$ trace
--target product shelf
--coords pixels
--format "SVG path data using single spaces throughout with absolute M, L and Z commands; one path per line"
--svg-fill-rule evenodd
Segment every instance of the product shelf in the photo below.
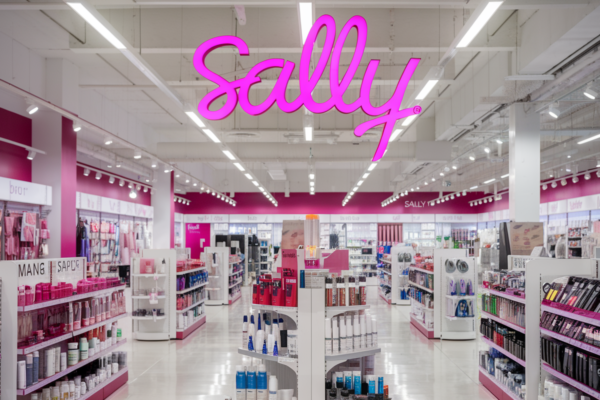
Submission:
M 422 268 L 411 266 L 408 267 L 409 270 L 413 270 L 421 272 L 423 272 L 430 275 L 434 275 L 434 271 L 430 271 Z
M 166 319 L 166 316 L 157 316 L 156 318 L 152 316 L 148 317 L 148 316 L 141 317 L 137 316 L 131 316 L 132 320 L 149 321 L 155 321 Z
M 411 297 L 411 299 L 413 299 L 413 303 L 411 303 L 415 305 L 419 308 L 425 311 L 429 312 L 433 312 L 434 310 L 433 308 L 429 308 L 425 306 L 421 303 L 417 301 L 417 300 Z
M 236 282 L 229 286 L 229 290 L 230 289 L 234 287 L 242 282 L 241 278 L 240 280 L 236 281 Z
M 337 315 L 348 312 L 352 312 L 370 309 L 370 305 L 357 305 L 353 306 L 346 306 L 340 307 L 336 306 L 332 307 L 326 307 L 326 317 L 330 318 L 336 315 Z
M 479 379 L 482 384 L 487 389 L 499 399 L 504 399 L 507 397 L 513 400 L 520 400 L 519 396 L 509 391 L 508 388 L 497 381 L 494 376 L 490 375 L 484 368 L 480 366 L 479 369 Z
M 384 259 L 382 259 L 379 261 L 389 264 L 393 263 L 392 262 Z
M 542 369 L 548 373 L 568 384 L 581 391 L 593 398 L 600 399 L 600 392 L 599 392 L 584 384 L 575 380 L 560 372 L 556 370 L 549 365 L 542 361 Z
M 500 323 L 513 329 L 521 333 L 525 334 L 526 332 L 526 328 L 521 327 L 515 324 L 489 313 L 484 311 L 481 311 L 481 318 L 485 317 Z
M 188 336 L 191 332 L 195 330 L 201 326 L 206 322 L 206 314 L 203 314 L 195 320 L 191 325 L 184 329 L 176 329 L 177 335 L 177 339 L 183 339 Z
M 17 389 L 17 395 L 27 395 L 34 392 L 59 379 L 78 369 L 111 352 L 118 347 L 126 343 L 126 338 L 123 338 L 122 340 L 104 350 L 97 353 L 93 356 L 89 357 L 85 360 L 81 361 L 74 365 L 69 367 L 68 368 L 40 381 L 36 384 L 29 387 L 25 389 Z
M 147 277 L 145 278 L 152 277 L 161 278 L 165 278 L 169 275 L 165 274 L 131 274 L 132 277 Z
M 254 352 L 240 348 L 238 348 L 238 354 L 240 354 L 246 356 L 260 359 L 264 360 L 271 361 L 279 362 L 279 359 L 283 356 L 276 356 Z M 297 359 L 295 359 L 296 361 L 297 363 Z
M 384 282 L 380 282 L 378 283 L 383 286 L 390 287 L 391 289 L 391 285 Z
M 491 340 L 484 336 L 482 336 L 482 341 L 491 347 L 501 352 L 507 357 L 518 363 L 524 367 L 526 367 L 526 362 L 517 357 L 501 347 L 495 343 Z
M 199 285 L 185 289 L 180 291 L 176 291 L 176 294 L 183 294 L 189 292 L 207 285 L 208 283 L 208 281 Z
M 524 304 L 526 303 L 526 299 L 523 297 L 516 296 L 502 292 L 491 289 L 486 288 L 482 288 L 482 290 L 488 291 L 490 295 L 496 295 L 496 296 L 505 298 L 519 303 Z
M 72 332 L 73 336 L 77 336 L 94 329 L 101 326 L 114 322 L 120 319 L 128 316 L 128 313 L 124 313 L 119 315 L 94 324 L 80 329 Z
M 79 397 L 79 400 L 85 400 L 89 399 L 101 390 L 102 390 L 109 385 L 118 379 L 126 373 L 128 372 L 128 368 L 126 365 L 124 368 L 120 370 L 115 374 L 111 375 L 111 377 L 88 392 L 87 391 L 85 395 Z
M 177 271 L 176 275 L 182 275 L 199 271 L 207 269 L 207 267 L 201 267 L 197 268 L 189 270 L 178 272 Z
M 540 327 L 540 332 L 545 335 L 552 337 L 573 346 L 584 350 L 594 354 L 600 356 L 600 348 L 568 337 L 559 333 L 548 330 L 544 328 Z
M 132 296 L 132 299 L 143 300 L 149 300 L 150 298 L 150 296 Z M 162 296 L 157 296 L 157 299 L 166 299 L 166 296 L 164 295 L 160 295 Z
M 460 299 L 473 299 L 477 297 L 476 295 L 468 295 L 464 296 L 454 295 L 446 295 L 446 298 L 453 299 L 457 298 Z
M 383 274 L 392 275 L 391 272 L 389 272 L 384 269 L 381 269 L 380 267 L 379 271 L 385 273 Z
M 429 339 L 432 339 L 434 336 L 434 330 L 432 329 L 427 328 L 423 323 L 411 314 L 410 317 L 411 324 L 417 328 L 423 335 Z
M 232 299 L 229 299 L 229 303 L 230 305 L 232 304 L 241 298 L 241 292 L 237 292 L 239 293 Z
M 236 272 L 235 272 L 231 274 L 228 275 L 230 276 L 235 276 L 241 273 L 243 273 L 243 270 L 241 270 Z
M 89 298 L 92 298 L 102 296 L 109 295 L 116 291 L 124 290 L 126 287 L 126 285 L 120 285 L 115 287 L 91 292 L 84 293 L 67 297 L 43 302 L 25 306 L 21 306 L 17 307 L 17 312 L 26 312 L 48 307 L 54 306 L 71 302 L 75 302 Z
M 388 304 L 391 304 L 391 299 L 387 299 L 384 294 L 379 287 L 378 292 L 381 298 L 385 300 Z
M 430 293 L 434 293 L 433 289 L 431 289 L 427 288 L 409 280 L 408 283 L 410 285 L 414 286 L 423 290 Z
M 17 355 L 24 355 L 29 354 L 42 349 L 64 341 L 69 339 L 73 337 L 73 333 L 70 332 L 54 338 L 46 341 L 25 347 L 17 348 Z
M 562 316 L 567 317 L 574 320 L 579 321 L 593 325 L 600 328 L 600 313 L 597 313 L 584 310 L 569 306 L 544 300 L 541 306 L 541 310 L 542 312 L 546 311 L 554 314 Z
M 373 348 L 354 352 L 343 353 L 328 355 L 326 355 L 325 358 L 326 361 L 335 361 L 355 359 L 364 357 L 374 355 L 381 352 L 381 348 Z
M 176 313 L 183 313 L 200 305 L 205 302 L 206 298 L 182 310 L 176 310 Z

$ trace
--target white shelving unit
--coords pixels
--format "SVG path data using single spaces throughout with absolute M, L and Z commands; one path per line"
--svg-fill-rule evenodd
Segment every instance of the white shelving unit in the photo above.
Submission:
M 393 260 L 392 262 L 397 265 L 396 271 L 393 278 L 392 304 L 399 305 L 408 306 L 412 303 L 409 298 L 405 299 L 401 299 L 400 292 L 403 288 L 408 295 L 408 270 L 414 259 L 415 253 L 413 247 L 399 244 L 391 248 L 391 251 Z M 409 255 L 411 260 L 407 261 L 407 260 Z
M 218 305 L 227 305 L 232 304 L 241 298 L 241 287 L 243 284 L 243 270 L 232 272 L 233 267 L 240 263 L 234 262 L 229 262 L 230 249 L 225 247 L 207 247 L 202 254 L 202 261 L 204 261 L 209 273 L 209 279 L 207 287 L 208 297 L 205 304 L 209 306 Z M 232 280 L 230 284 L 230 276 Z
M 367 246 L 363 247 L 348 247 L 349 251 L 349 267 L 358 275 L 367 275 L 366 280 L 367 286 L 379 286 L 377 263 L 377 249 L 373 246 Z M 371 254 L 365 254 L 369 252 L 369 249 Z
M 132 257 L 132 269 L 131 280 L 132 294 L 139 290 L 150 290 L 154 288 L 164 291 L 164 295 L 157 296 L 157 303 L 151 305 L 149 295 L 132 295 L 132 310 L 144 309 L 150 311 L 150 316 L 132 316 L 132 325 L 133 338 L 137 340 L 168 340 L 176 338 L 176 318 L 175 314 L 176 304 L 176 293 L 175 288 L 177 251 L 173 249 L 143 249 L 141 257 Z M 140 274 L 140 259 L 153 259 L 155 268 L 156 274 Z M 152 309 L 162 309 L 165 315 L 154 317 L 152 316 Z M 165 260 L 165 272 L 159 274 L 162 264 Z

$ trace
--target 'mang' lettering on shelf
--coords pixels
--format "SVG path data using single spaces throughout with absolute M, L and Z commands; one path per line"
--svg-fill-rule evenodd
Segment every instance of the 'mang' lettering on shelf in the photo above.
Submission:
M 41 262 L 37 263 L 18 264 L 19 272 L 19 277 L 35 276 L 44 275 L 46 274 L 45 266 L 45 262 Z

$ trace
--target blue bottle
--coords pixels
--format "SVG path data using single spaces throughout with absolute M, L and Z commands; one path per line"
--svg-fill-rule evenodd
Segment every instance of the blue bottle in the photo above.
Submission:
M 241 399 L 239 398 L 244 399 L 246 396 L 246 374 L 245 367 L 241 365 L 237 365 L 239 366 L 236 366 L 236 398 Z

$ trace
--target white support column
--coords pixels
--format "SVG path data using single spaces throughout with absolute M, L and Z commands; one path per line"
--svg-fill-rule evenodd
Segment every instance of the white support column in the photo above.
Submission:
M 509 219 L 514 222 L 539 222 L 540 186 L 540 118 L 531 105 L 523 103 L 517 103 L 510 106 L 509 132 Z
M 155 192 L 152 196 L 152 205 L 154 208 L 154 249 L 169 249 L 174 247 L 174 189 L 173 172 L 169 173 L 163 173 L 161 171 L 156 174 L 157 181 L 153 186 Z

